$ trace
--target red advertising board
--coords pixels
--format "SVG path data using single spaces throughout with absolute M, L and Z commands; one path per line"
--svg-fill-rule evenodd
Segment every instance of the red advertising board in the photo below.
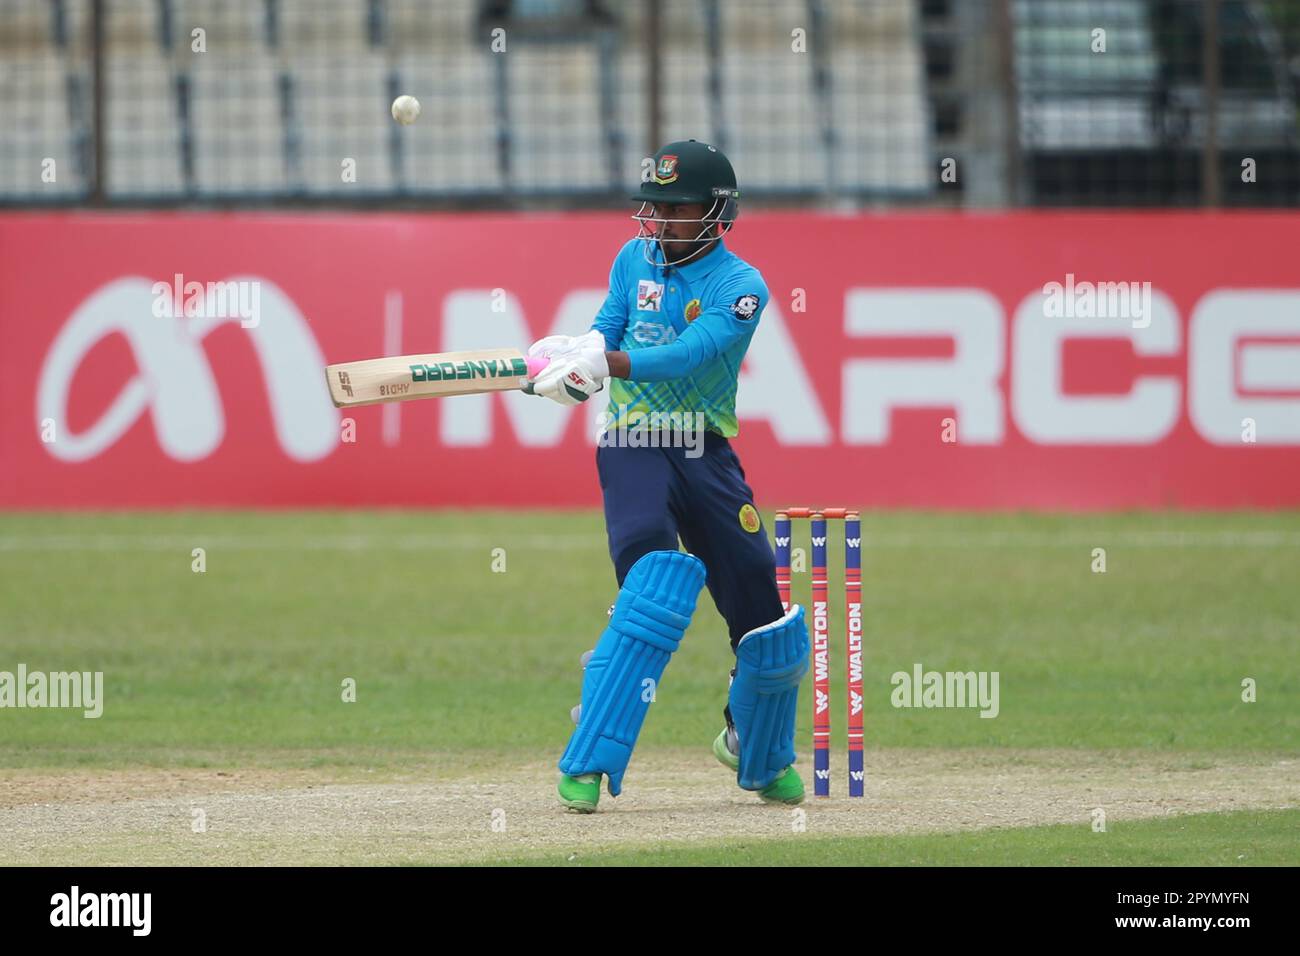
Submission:
M 763 272 L 772 295 L 741 374 L 739 452 L 762 507 L 795 502 L 958 508 L 1276 507 L 1300 505 L 1300 215 L 1187 213 L 833 216 L 789 213 L 745 216 L 727 244 Z M 555 331 L 583 332 L 601 301 L 611 259 L 633 230 L 623 216 L 148 214 L 18 214 L 0 219 L 0 508 L 243 506 L 579 506 L 600 501 L 593 460 L 598 408 L 569 410 L 522 394 L 462 397 L 340 411 L 327 400 L 322 365 L 383 355 L 516 345 Z

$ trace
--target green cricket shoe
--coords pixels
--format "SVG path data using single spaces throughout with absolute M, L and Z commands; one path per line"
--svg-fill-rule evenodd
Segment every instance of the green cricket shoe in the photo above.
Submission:
M 739 763 L 738 744 L 735 740 L 733 731 L 728 727 L 724 727 L 713 743 L 713 753 L 718 760 L 733 771 L 738 773 Z M 733 752 L 731 748 L 733 745 L 737 749 Z
M 765 802 L 789 805 L 798 805 L 804 801 L 805 793 L 803 781 L 792 763 L 778 775 L 776 779 L 761 791 L 759 795 Z
M 805 794 L 803 781 L 792 763 L 783 771 L 766 787 L 759 791 L 760 798 L 766 802 L 790 805 L 796 805 L 803 802 Z M 738 744 L 735 740 L 734 732 L 725 727 L 713 743 L 713 753 L 718 760 L 734 772 L 738 772 L 739 766 Z M 734 752 L 732 746 L 736 747 Z
M 561 774 L 557 787 L 561 802 L 568 808 L 579 813 L 592 813 L 596 811 L 600 795 L 601 773 L 589 773 L 576 776 Z

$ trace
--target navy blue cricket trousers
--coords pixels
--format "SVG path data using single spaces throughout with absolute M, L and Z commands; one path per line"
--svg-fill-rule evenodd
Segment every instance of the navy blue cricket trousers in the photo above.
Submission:
M 761 520 L 753 522 L 749 531 L 742 522 L 742 509 L 753 506 L 753 496 L 738 457 L 725 437 L 705 431 L 700 457 L 689 457 L 684 447 L 624 447 L 606 443 L 597 447 L 597 465 L 603 497 L 609 547 L 619 586 L 637 559 L 654 550 L 678 550 L 678 537 L 686 550 L 700 559 L 706 567 L 708 588 L 718 610 L 727 623 L 733 650 L 745 633 L 778 620 L 784 614 L 776 585 L 774 554 Z M 668 445 L 667 433 L 660 433 L 661 444 Z

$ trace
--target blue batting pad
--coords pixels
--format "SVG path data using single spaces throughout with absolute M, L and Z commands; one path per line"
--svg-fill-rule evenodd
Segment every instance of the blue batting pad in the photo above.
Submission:
M 642 556 L 632 567 L 625 578 L 608 625 L 585 668 L 579 722 L 560 761 L 559 770 L 572 776 L 599 771 L 609 777 L 609 794 L 619 795 L 622 779 L 644 719 L 669 658 L 677 648 L 687 628 L 706 577 L 705 565 L 693 555 L 675 551 L 655 551 Z
M 746 633 L 737 645 L 737 665 L 729 696 L 729 704 L 740 745 L 738 784 L 743 789 L 757 791 L 769 785 L 795 759 L 794 742 L 799 684 L 809 668 L 810 643 L 801 606 L 794 605 L 780 620 Z

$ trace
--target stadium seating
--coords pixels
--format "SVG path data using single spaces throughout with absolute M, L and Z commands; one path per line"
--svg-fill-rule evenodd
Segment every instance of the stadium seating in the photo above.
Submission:
M 366 195 L 479 196 L 625 193 L 648 154 L 648 67 L 643 4 L 612 4 L 618 22 L 579 21 L 570 34 L 557 36 L 511 24 L 505 55 L 491 51 L 479 0 L 106 0 L 104 186 L 109 199 L 259 198 Z M 656 6 L 662 54 L 660 134 L 666 139 L 692 137 L 721 143 L 743 171 L 747 194 L 905 195 L 924 189 L 930 175 L 930 126 L 914 0 L 773 0 L 760 4 L 666 0 Z M 0 0 L 0 123 L 13 132 L 0 147 L 0 201 L 83 196 L 91 187 L 90 25 L 84 0 Z M 402 91 L 418 96 L 424 109 L 419 123 L 404 129 L 392 123 L 387 106 Z M 829 41 L 822 49 L 792 50 L 792 29 L 815 31 L 814 7 Z M 39 183 L 40 161 L 49 156 L 59 165 L 57 185 Z M 356 182 L 344 181 L 344 161 L 355 160 Z M 583 3 L 557 5 L 571 16 Z M 832 82 L 814 81 L 820 67 Z
M 61 37 L 56 16 L 61 12 L 44 0 L 9 0 L 0 11 L 0 159 L 0 196 L 21 195 L 49 201 L 63 201 L 83 195 L 88 186 L 90 157 L 86 129 L 86 89 L 89 82 L 72 40 L 83 17 L 66 15 Z

